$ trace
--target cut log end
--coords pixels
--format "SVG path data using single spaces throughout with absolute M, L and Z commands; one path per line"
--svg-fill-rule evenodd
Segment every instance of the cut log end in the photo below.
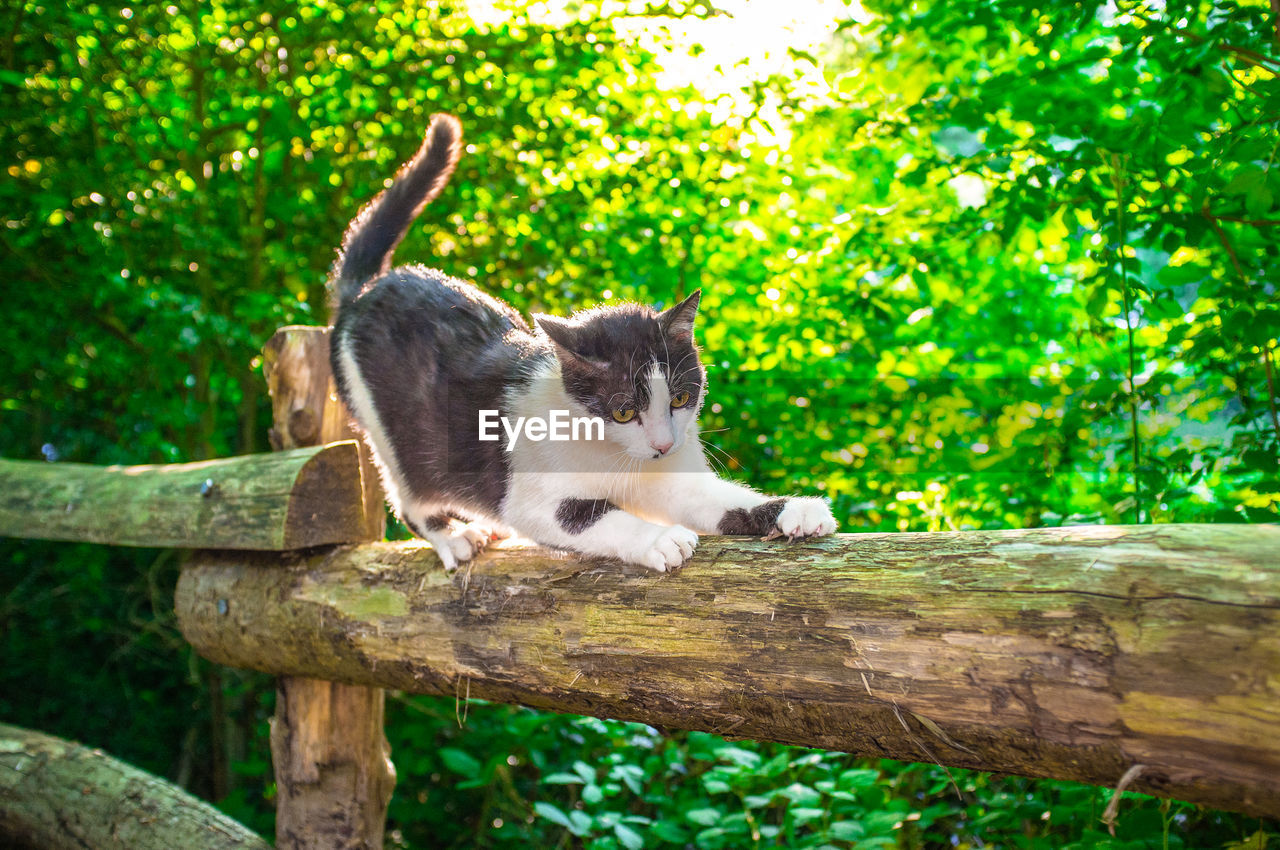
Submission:
M 281 550 L 372 539 L 361 484 L 360 448 L 350 440 L 323 446 L 186 464 L 109 467 L 0 459 L 0 535 L 133 546 L 255 550 Z

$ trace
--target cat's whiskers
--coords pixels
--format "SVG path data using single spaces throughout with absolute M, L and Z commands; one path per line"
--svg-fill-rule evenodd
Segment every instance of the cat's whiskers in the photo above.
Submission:
M 628 355 L 628 386 L 639 387 L 639 370 L 643 368 L 643 363 L 637 368 L 635 361 L 636 349 L 632 348 Z
M 720 454 L 729 462 L 741 466 L 738 460 L 722 448 L 707 440 L 702 438 L 700 434 L 699 439 L 700 444 L 711 452 Z M 727 473 L 730 468 L 729 463 L 719 458 L 714 454 L 707 453 L 703 455 L 714 465 L 718 465 L 721 473 Z M 718 431 L 726 431 L 730 429 L 726 428 L 724 429 L 715 429 Z
M 625 454 L 618 459 L 617 466 L 609 483 L 609 498 L 613 503 L 621 506 L 626 504 L 630 466 L 630 456 Z
M 679 373 L 679 377 L 683 378 L 685 372 L 697 371 L 693 369 L 685 370 L 681 371 L 681 366 L 691 357 L 697 357 L 696 351 L 690 351 L 685 353 L 677 363 L 670 368 L 673 374 Z
M 727 465 L 713 454 L 709 454 L 704 452 L 704 456 L 708 463 L 718 476 L 723 476 L 727 471 Z M 705 447 L 708 445 L 704 443 L 703 446 Z
M 611 485 L 616 504 L 629 504 L 632 497 L 638 488 L 638 477 L 637 473 L 642 460 L 623 450 L 619 459 L 619 467 L 614 479 L 616 484 Z
M 639 470 L 644 460 L 628 455 L 626 466 L 626 472 L 623 482 L 624 489 L 622 498 L 629 504 L 632 503 L 634 497 L 639 489 L 640 479 Z
M 621 449 L 611 454 L 609 468 L 603 472 L 603 489 L 607 498 L 616 504 L 618 500 L 616 491 L 618 482 L 626 483 L 624 477 L 630 455 L 625 449 Z
M 661 336 L 663 348 L 663 361 L 670 364 L 670 353 L 666 333 Z M 674 369 L 668 365 L 668 380 L 670 380 Z

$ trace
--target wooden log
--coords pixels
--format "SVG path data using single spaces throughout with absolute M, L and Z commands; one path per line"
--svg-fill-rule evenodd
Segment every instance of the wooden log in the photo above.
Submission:
M 277 788 L 277 849 L 282 850 L 381 850 L 383 843 L 386 813 L 396 778 L 384 732 L 384 692 L 380 689 L 295 676 L 282 676 L 277 683 L 276 711 L 271 726 L 271 749 Z M 273 405 L 272 443 L 278 450 L 352 437 L 348 413 L 337 397 L 329 362 L 329 329 L 299 326 L 280 329 L 264 348 L 264 368 Z M 366 521 L 362 531 L 362 540 L 381 540 L 385 533 L 384 501 L 367 447 L 360 441 L 360 469 Z
M 269 436 L 276 451 L 339 441 L 355 440 L 359 451 L 365 524 L 363 533 L 359 538 L 342 542 L 375 541 L 385 538 L 385 497 L 367 444 L 351 429 L 349 413 L 338 398 L 329 363 L 329 329 L 324 327 L 288 326 L 278 330 L 264 347 L 264 371 L 272 401 L 274 423 Z
M 178 787 L 93 749 L 31 730 L 0 724 L 0 846 L 18 846 L 54 850 L 103 850 L 117 847 L 132 850 L 172 850 L 177 847 L 213 850 L 268 850 L 268 843 L 243 826 Z
M 843 535 L 791 545 L 706 537 L 691 562 L 669 577 L 611 563 L 574 561 L 535 548 L 497 547 L 451 578 L 426 545 L 383 543 L 278 558 L 211 554 L 184 569 L 177 591 L 177 614 L 183 634 L 202 654 L 221 663 L 277 673 L 316 676 L 424 693 L 470 696 L 537 707 L 856 753 L 1113 786 L 1135 765 L 1143 765 L 1129 789 L 1261 815 L 1280 816 L 1280 527 L 1163 525 L 919 534 Z
M 83 464 L 0 460 L 0 535 L 89 542 L 128 546 L 281 550 L 365 540 L 367 521 L 360 487 L 358 447 L 352 441 L 295 451 L 253 455 L 188 464 L 101 467 Z

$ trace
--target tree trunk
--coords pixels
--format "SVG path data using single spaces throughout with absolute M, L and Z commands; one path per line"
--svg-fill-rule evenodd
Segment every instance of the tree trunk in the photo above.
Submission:
M 277 684 L 276 711 L 271 730 L 271 747 L 277 787 L 277 850 L 380 850 L 383 845 L 386 811 L 396 779 L 383 729 L 384 695 L 380 689 L 284 675 Z M 329 364 L 328 329 L 292 326 L 278 331 L 264 350 L 265 371 L 273 403 L 272 444 L 279 450 L 351 438 L 346 409 L 337 399 Z M 380 540 L 384 535 L 384 503 L 366 446 L 361 442 L 360 476 L 364 481 L 365 523 L 361 540 Z
M 27 846 L 37 850 L 173 850 L 180 847 L 207 850 L 268 850 L 269 844 L 251 831 L 177 787 L 88 747 L 19 727 L 0 725 L 0 846 Z
M 841 536 L 792 544 L 706 537 L 691 563 L 668 577 L 612 563 L 578 562 L 535 548 L 498 547 L 450 578 L 426 545 L 382 543 L 280 557 L 206 553 L 186 567 L 179 582 L 176 607 L 183 634 L 202 654 L 221 663 L 282 674 L 322 677 L 423 693 L 470 696 L 537 707 L 849 752 L 1114 786 L 1131 767 L 1143 765 L 1131 789 L 1255 814 L 1280 815 L 1280 528 L 1273 526 L 1160 526 Z

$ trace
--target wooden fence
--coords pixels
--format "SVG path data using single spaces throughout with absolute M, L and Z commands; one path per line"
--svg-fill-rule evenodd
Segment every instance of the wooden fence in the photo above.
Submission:
M 183 568 L 175 599 L 180 628 L 201 654 L 215 662 L 277 674 L 280 680 L 271 745 L 279 791 L 278 848 L 379 848 L 394 776 L 382 728 L 383 690 L 467 696 L 725 735 L 1002 772 L 1079 780 L 1268 816 L 1280 816 L 1280 526 L 1105 526 L 928 534 L 848 534 L 792 544 L 737 538 L 705 538 L 692 562 L 671 576 L 606 562 L 576 560 L 516 542 L 501 545 L 450 577 L 423 543 L 381 543 L 383 512 L 367 455 L 349 437 L 329 376 L 325 330 L 289 327 L 272 339 L 266 357 L 275 413 L 274 455 L 165 467 L 98 468 L 0 460 L 0 534 L 200 549 Z

